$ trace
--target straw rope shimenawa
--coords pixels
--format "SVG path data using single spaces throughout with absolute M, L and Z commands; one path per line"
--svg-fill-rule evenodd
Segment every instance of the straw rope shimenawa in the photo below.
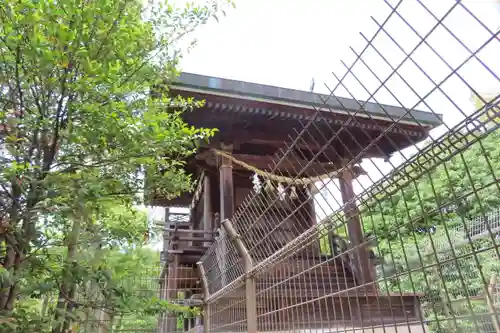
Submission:
M 234 163 L 248 170 L 253 172 L 259 176 L 267 180 L 285 184 L 294 185 L 300 185 L 305 186 L 320 181 L 328 179 L 336 178 L 340 178 L 343 170 L 338 170 L 325 174 L 313 177 L 303 178 L 299 178 L 295 179 L 290 177 L 282 176 L 267 172 L 259 169 L 245 162 L 241 161 L 237 159 L 232 155 L 218 149 L 212 148 L 211 150 L 217 155 L 226 158 L 230 160 Z M 361 166 L 357 165 L 347 166 L 355 175 L 355 178 L 360 175 L 365 175 L 366 171 L 363 170 Z

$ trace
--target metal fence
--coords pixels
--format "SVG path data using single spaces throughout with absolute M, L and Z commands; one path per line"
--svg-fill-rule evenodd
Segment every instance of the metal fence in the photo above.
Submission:
M 357 108 L 343 107 L 346 118 L 336 123 L 326 121 L 318 110 L 290 140 L 275 161 L 272 174 L 283 178 L 256 177 L 255 191 L 244 202 L 231 220 L 223 221 L 221 234 L 200 263 L 204 293 L 204 325 L 209 332 L 500 332 L 497 273 L 500 269 L 499 231 L 500 187 L 498 175 L 500 164 L 499 100 L 500 88 L 494 94 L 482 92 L 481 82 L 488 81 L 500 87 L 498 59 L 485 56 L 485 52 L 500 49 L 499 24 L 485 22 L 468 1 L 379 1 L 388 12 L 383 19 L 372 18 L 376 31 L 370 36 L 362 35 L 364 47 L 352 50 L 355 60 L 341 73 L 333 73 L 336 83 L 330 86 L 330 99 L 343 106 L 342 94 L 358 102 Z M 400 128 L 409 118 L 415 128 L 424 127 L 413 116 L 415 109 L 423 109 L 436 115 L 444 114 L 444 122 L 425 142 L 418 142 Z M 394 133 L 413 144 L 411 148 L 386 160 L 370 158 L 370 153 L 387 151 L 387 147 L 396 146 Z M 314 162 L 342 164 L 336 174 L 324 172 L 328 177 L 308 178 L 308 168 Z M 369 130 L 381 128 L 379 119 L 365 112 L 366 101 L 376 103 L 379 111 L 393 122 L 376 137 Z M 300 168 L 283 172 L 282 160 L 307 161 Z M 406 114 L 396 117 L 388 109 L 386 99 L 406 110 Z M 303 150 L 312 140 L 322 144 L 319 154 Z M 359 115 L 369 119 L 372 125 L 356 126 Z M 308 200 L 296 200 L 299 189 L 309 192 Z M 474 36 L 465 38 L 463 32 L 474 30 Z M 325 101 L 323 111 L 331 105 Z
M 97 305 L 103 304 L 84 311 L 85 315 L 81 322 L 74 327 L 75 332 L 86 333 L 154 333 L 158 332 L 158 316 L 154 313 L 135 311 L 137 306 L 147 304 L 149 300 L 157 299 L 162 291 L 159 282 L 162 267 L 158 264 L 147 267 L 144 267 L 140 274 L 132 274 L 124 277 L 116 286 L 116 288 L 122 288 L 123 296 L 127 301 L 127 305 L 131 308 L 117 310 L 107 306 L 105 298 L 101 290 L 102 286 L 94 285 L 89 285 L 84 290 L 82 287 L 80 291 L 82 300 L 91 300 Z

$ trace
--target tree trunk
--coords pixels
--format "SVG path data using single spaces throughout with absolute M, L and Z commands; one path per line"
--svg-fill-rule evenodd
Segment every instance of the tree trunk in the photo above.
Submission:
M 71 283 L 71 286 L 68 295 L 69 300 L 68 300 L 66 312 L 69 313 L 74 312 L 72 311 L 76 308 L 75 306 L 75 302 L 74 302 L 76 295 L 77 286 L 75 283 Z M 69 332 L 70 328 L 71 320 L 67 315 L 65 318 L 63 327 L 62 331 L 65 332 Z
M 9 210 L 8 219 L 4 237 L 6 242 L 6 255 L 4 259 L 3 266 L 9 273 L 11 278 L 7 281 L 3 282 L 0 289 L 0 310 L 10 312 L 13 308 L 17 290 L 18 288 L 11 282 L 18 268 L 19 260 L 19 246 L 24 248 L 26 244 L 19 244 L 16 235 L 16 229 L 18 226 L 20 220 L 19 201 L 22 192 L 16 180 L 16 176 L 11 182 L 12 192 L 12 205 Z
M 104 309 L 102 309 L 100 313 L 99 320 L 99 324 L 98 328 L 97 333 L 110 333 L 110 326 L 111 318 L 109 313 Z
M 94 332 L 95 327 L 94 326 L 96 320 L 95 315 L 95 311 L 90 307 L 88 307 L 84 310 L 85 314 L 85 318 L 83 332 L 85 333 L 89 333 Z M 86 288 L 85 286 L 86 292 L 94 302 L 98 299 L 95 292 L 97 289 L 95 286 L 94 282 L 88 280 Z
M 72 276 L 75 269 L 78 264 L 76 260 L 77 250 L 77 245 L 81 226 L 84 218 L 83 214 L 83 204 L 79 198 L 78 206 L 79 213 L 78 211 L 79 216 L 76 216 L 73 220 L 72 230 L 68 236 L 67 253 L 67 257 L 63 273 L 63 280 L 60 287 L 59 296 L 55 314 L 55 325 L 52 331 L 54 333 L 62 333 L 69 328 L 71 320 L 65 312 L 71 312 L 74 308 L 74 299 L 76 291 L 76 285 L 73 280 Z
M 9 235 L 5 237 L 6 239 L 6 253 L 5 258 L 3 264 L 4 269 L 8 272 L 11 277 L 13 276 L 15 270 L 14 265 L 17 251 L 15 250 L 17 245 L 13 235 Z M 6 280 L 1 284 L 0 297 L 0 309 L 5 311 L 8 310 L 8 306 L 9 296 L 11 292 L 12 284 L 10 281 Z
M 84 333 L 95 333 L 99 328 L 99 322 L 101 311 L 99 308 L 93 308 L 89 306 L 85 310 L 85 316 Z M 95 281 L 89 281 L 86 287 L 86 292 L 89 297 L 93 303 L 99 303 L 102 299 L 99 287 Z M 93 265 L 100 260 L 102 255 L 101 244 L 100 240 L 91 245 L 88 251 L 93 251 L 93 258 L 90 265 Z

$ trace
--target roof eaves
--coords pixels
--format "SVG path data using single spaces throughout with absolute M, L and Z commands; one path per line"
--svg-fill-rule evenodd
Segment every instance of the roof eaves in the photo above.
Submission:
M 410 110 L 400 107 L 368 102 L 364 104 L 364 109 L 360 111 L 359 105 L 364 102 L 342 97 L 336 97 L 310 92 L 272 86 L 201 75 L 189 73 L 181 73 L 178 83 L 171 84 L 171 87 L 178 89 L 188 88 L 209 92 L 215 95 L 226 94 L 236 95 L 242 98 L 247 98 L 251 97 L 276 103 L 285 104 L 293 103 L 295 106 L 309 108 L 329 109 L 336 112 L 344 110 L 359 112 L 362 117 L 363 113 L 365 116 L 389 119 L 395 121 L 401 118 L 414 124 L 419 124 L 430 127 L 437 127 L 443 123 L 442 116 L 429 112 L 418 110 Z

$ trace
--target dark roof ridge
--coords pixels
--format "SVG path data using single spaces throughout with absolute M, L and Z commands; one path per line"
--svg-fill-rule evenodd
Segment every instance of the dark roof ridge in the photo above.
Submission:
M 325 108 L 325 102 L 328 107 L 334 110 L 341 110 L 359 111 L 359 101 L 352 99 L 341 97 L 332 98 L 328 95 L 305 91 L 235 80 L 183 72 L 176 81 L 170 84 L 171 88 L 179 89 L 199 91 L 221 95 L 235 95 L 240 98 L 247 99 L 258 99 L 281 104 L 292 104 L 295 106 L 301 106 L 305 108 Z M 406 108 L 370 102 L 366 102 L 363 113 L 379 118 L 389 118 L 399 119 L 401 116 L 405 120 L 428 127 L 436 127 L 442 124 L 442 115 L 437 115 L 430 112 L 414 109 L 410 111 L 412 116 L 409 115 Z

